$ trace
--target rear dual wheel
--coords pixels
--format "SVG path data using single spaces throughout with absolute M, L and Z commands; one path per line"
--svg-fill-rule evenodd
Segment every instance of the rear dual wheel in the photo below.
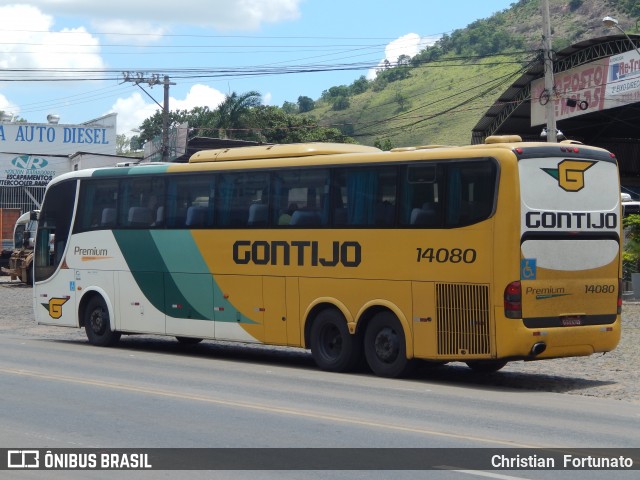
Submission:
M 404 332 L 401 323 L 393 313 L 386 311 L 377 313 L 371 320 L 367 326 L 364 338 L 364 350 L 367 362 L 372 371 L 377 375 L 385 377 L 399 377 L 407 373 L 412 364 L 406 356 L 406 345 Z
M 327 371 L 344 372 L 351 370 L 358 364 L 362 353 L 362 345 L 358 337 L 349 332 L 346 319 L 339 310 L 332 308 L 321 311 L 312 324 L 310 335 L 310 342 L 313 359 L 320 368 Z

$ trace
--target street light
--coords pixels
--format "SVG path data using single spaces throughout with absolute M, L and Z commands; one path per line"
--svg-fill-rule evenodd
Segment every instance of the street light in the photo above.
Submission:
M 615 18 L 608 16 L 607 16 L 603 18 L 603 24 L 606 28 L 610 28 L 614 27 L 621 31 L 629 41 L 636 51 L 640 56 L 640 51 L 633 41 L 624 30 L 620 27 L 618 22 Z

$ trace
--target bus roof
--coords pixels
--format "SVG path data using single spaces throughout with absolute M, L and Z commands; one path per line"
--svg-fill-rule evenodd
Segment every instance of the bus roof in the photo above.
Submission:
M 189 164 L 216 162 L 251 160 L 279 159 L 333 155 L 367 153 L 386 153 L 377 148 L 362 145 L 350 144 L 312 142 L 314 143 L 279 144 L 208 150 L 199 151 L 190 157 Z M 520 136 L 516 135 L 488 136 L 483 144 L 459 146 L 445 145 L 425 145 L 395 148 L 389 152 L 394 153 L 406 153 L 430 150 L 463 150 L 496 149 L 503 149 L 512 150 L 518 147 L 536 147 L 547 146 L 547 142 L 523 142 Z M 574 144 L 580 142 L 564 141 L 557 144 Z
M 382 152 L 378 148 L 361 145 L 336 143 L 324 143 L 317 142 L 313 143 L 281 144 L 208 150 L 199 151 L 190 158 L 189 163 L 194 163 L 220 161 L 228 161 L 258 159 L 266 159 L 296 157 L 353 153 L 365 153 Z

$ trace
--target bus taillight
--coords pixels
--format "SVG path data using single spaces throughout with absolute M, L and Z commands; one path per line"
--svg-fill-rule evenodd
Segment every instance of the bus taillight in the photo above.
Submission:
M 504 308 L 506 318 L 518 319 L 522 318 L 522 304 L 521 285 L 520 281 L 514 281 L 507 285 L 504 292 Z
M 623 282 L 622 278 L 619 278 L 618 286 L 617 307 L 617 314 L 621 314 L 622 312 L 622 302 L 623 304 L 622 298 L 622 294 Z

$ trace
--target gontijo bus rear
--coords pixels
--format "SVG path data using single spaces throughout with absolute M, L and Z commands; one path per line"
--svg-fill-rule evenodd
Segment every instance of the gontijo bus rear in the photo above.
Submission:
M 85 170 L 60 176 L 49 184 L 39 221 L 35 271 L 34 306 L 38 323 L 84 328 L 91 343 L 110 346 L 124 334 L 162 334 L 190 343 L 206 339 L 310 347 L 315 362 L 326 371 L 346 371 L 365 361 L 377 375 L 400 376 L 415 359 L 439 362 L 462 361 L 477 370 L 496 370 L 509 361 L 585 355 L 613 350 L 620 338 L 620 196 L 616 158 L 605 150 L 571 143 L 522 143 L 518 137 L 489 137 L 486 144 L 463 147 L 415 147 L 383 152 L 371 147 L 336 144 L 277 145 L 197 152 L 187 164 L 168 164 Z M 55 238 L 54 252 L 49 251 L 48 238 Z

